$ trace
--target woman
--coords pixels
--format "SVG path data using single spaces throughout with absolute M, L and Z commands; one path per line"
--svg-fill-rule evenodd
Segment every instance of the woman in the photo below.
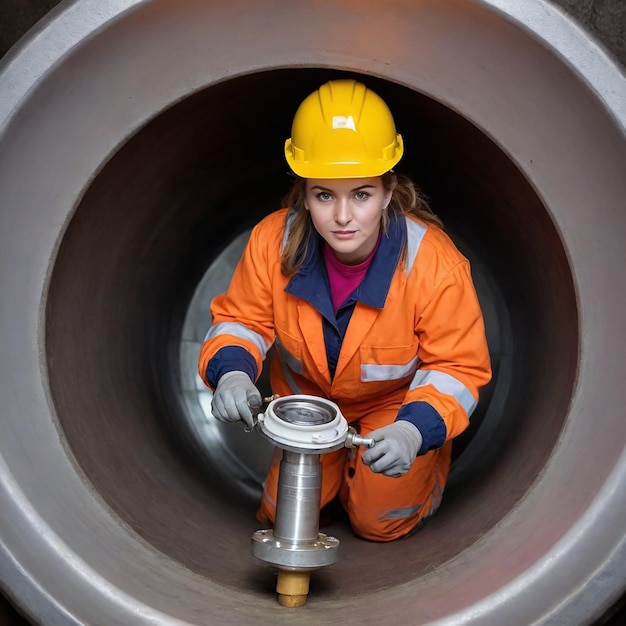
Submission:
M 255 384 L 270 346 L 277 348 L 270 370 L 271 392 L 284 396 L 299 393 L 324 397 L 335 401 L 351 426 L 378 443 L 371 449 L 350 454 L 346 449 L 322 455 L 322 507 L 338 496 L 356 534 L 372 541 L 390 541 L 406 535 L 438 509 L 449 471 L 452 439 L 465 429 L 478 400 L 479 388 L 489 381 L 491 374 L 482 316 L 467 261 L 455 247 L 410 180 L 392 172 L 403 155 L 403 143 L 387 105 L 375 93 L 351 79 L 328 82 L 302 102 L 294 118 L 291 138 L 284 143 L 286 160 L 297 177 L 285 205 L 289 207 L 270 214 L 255 227 L 226 293 L 215 298 L 211 307 L 213 322 L 200 352 L 199 373 L 214 393 L 212 409 L 215 418 L 227 422 L 242 420 L 249 426 L 262 402 Z M 258 517 L 261 522 L 274 522 L 280 457 L 276 454 L 267 476 Z

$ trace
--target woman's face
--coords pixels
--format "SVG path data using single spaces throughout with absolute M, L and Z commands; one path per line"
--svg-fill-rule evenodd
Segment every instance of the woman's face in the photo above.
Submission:
M 313 224 L 320 235 L 328 244 L 339 261 L 345 264 L 354 265 L 364 261 L 373 250 L 377 242 L 381 226 L 381 215 L 391 200 L 392 191 L 386 191 L 383 185 L 381 176 L 370 178 L 334 179 L 306 179 L 305 207 L 310 213 Z

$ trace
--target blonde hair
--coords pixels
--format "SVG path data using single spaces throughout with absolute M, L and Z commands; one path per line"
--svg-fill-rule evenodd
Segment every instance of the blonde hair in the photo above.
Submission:
M 292 186 L 283 200 L 283 206 L 291 208 L 294 213 L 289 228 L 287 239 L 281 254 L 281 272 L 288 277 L 298 271 L 306 256 L 310 235 L 314 227 L 309 213 L 305 207 L 306 179 L 296 177 Z M 425 197 L 413 181 L 405 175 L 389 172 L 381 176 L 383 185 L 386 191 L 392 190 L 392 197 L 388 209 L 383 211 L 381 219 L 381 226 L 383 233 L 387 232 L 389 220 L 389 211 L 394 209 L 406 214 L 413 214 L 423 221 L 439 228 L 443 228 L 443 224 L 439 217 L 433 213 Z

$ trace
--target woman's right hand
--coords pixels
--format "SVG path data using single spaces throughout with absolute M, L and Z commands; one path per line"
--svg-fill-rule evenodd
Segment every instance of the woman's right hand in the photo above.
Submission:
M 212 415 L 221 422 L 229 422 L 244 421 L 248 428 L 254 428 L 254 415 L 262 407 L 262 398 L 259 391 L 246 373 L 239 371 L 232 371 L 223 375 L 219 380 L 212 399 Z

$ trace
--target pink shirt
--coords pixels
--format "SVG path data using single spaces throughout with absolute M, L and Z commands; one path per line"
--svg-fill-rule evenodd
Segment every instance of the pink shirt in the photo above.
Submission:
M 329 280 L 331 296 L 335 314 L 341 305 L 360 283 L 365 275 L 376 251 L 378 247 L 378 242 L 374 249 L 366 259 L 362 263 L 355 265 L 347 265 L 340 262 L 333 254 L 328 244 L 325 244 L 323 251 L 324 259 Z

